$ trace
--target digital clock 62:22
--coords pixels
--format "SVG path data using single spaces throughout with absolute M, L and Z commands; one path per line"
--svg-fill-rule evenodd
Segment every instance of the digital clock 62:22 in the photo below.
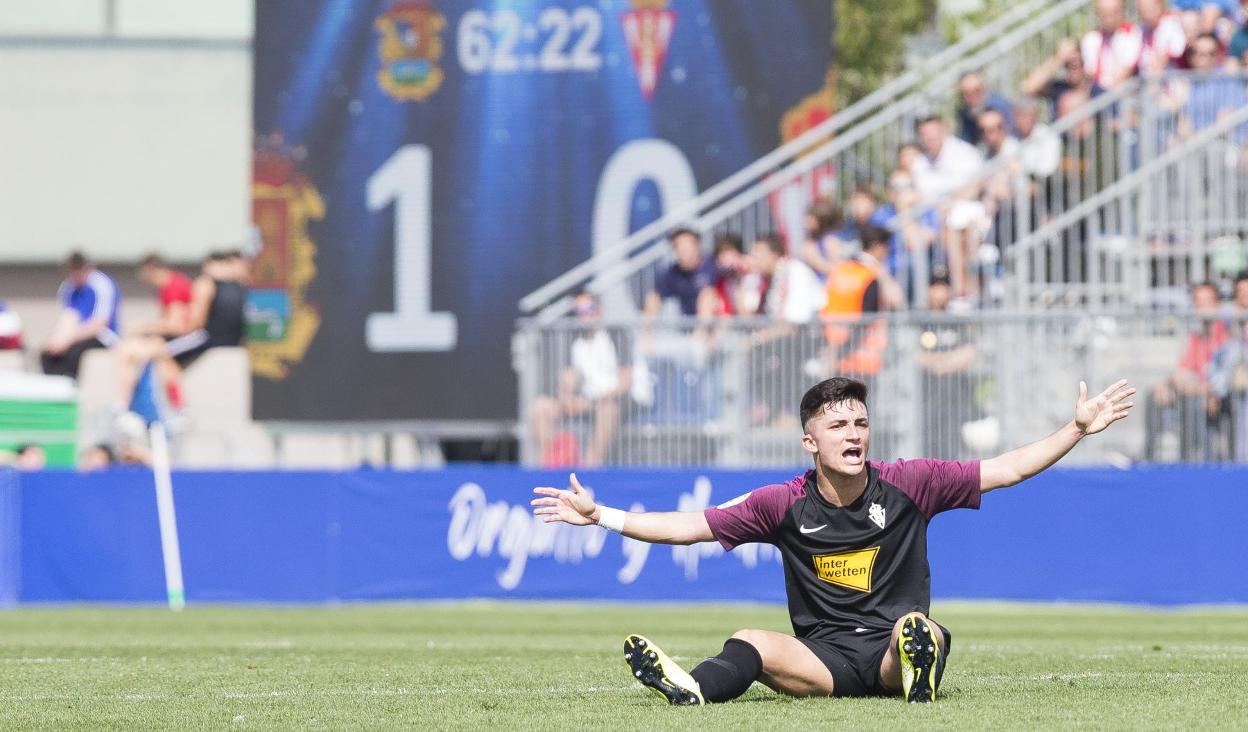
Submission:
M 542 11 L 534 23 L 525 23 L 516 11 L 509 10 L 484 11 L 471 9 L 460 18 L 457 30 L 457 53 L 460 65 L 468 74 L 495 73 L 509 73 L 525 71 L 554 72 L 592 72 L 602 67 L 602 59 L 598 46 L 602 33 L 602 16 L 595 7 L 579 6 L 570 11 L 560 7 L 549 7 Z

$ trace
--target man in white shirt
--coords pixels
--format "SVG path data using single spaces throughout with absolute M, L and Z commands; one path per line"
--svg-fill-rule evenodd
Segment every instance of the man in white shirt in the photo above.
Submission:
M 980 240 L 988 225 L 985 209 L 979 201 L 979 177 L 984 165 L 984 157 L 978 148 L 950 134 L 942 117 L 932 115 L 918 121 L 916 128 L 921 154 L 914 159 L 911 171 L 925 205 L 938 204 L 946 213 L 944 217 L 945 241 L 950 260 L 951 276 L 957 296 L 973 295 L 977 284 L 970 277 L 971 262 Z
M 615 345 L 609 333 L 600 326 L 601 308 L 599 301 L 591 294 L 583 292 L 574 297 L 573 312 L 578 321 L 585 329 L 577 333 L 570 347 L 570 366 L 560 373 L 555 395 L 539 395 L 531 406 L 532 425 L 539 461 L 545 467 L 561 467 L 574 464 L 589 466 L 600 465 L 606 458 L 620 422 L 620 398 L 629 388 L 629 371 L 620 367 Z M 573 439 L 571 447 L 565 443 L 569 438 L 556 434 L 560 418 L 578 418 L 592 416 L 592 432 L 583 453 Z
M 1096 84 L 1107 91 L 1134 75 L 1140 63 L 1143 46 L 1143 38 L 1139 27 L 1127 20 L 1122 0 L 1096 0 L 1096 11 L 1100 27 L 1089 31 L 1082 38 L 1080 48 L 1084 64 Z

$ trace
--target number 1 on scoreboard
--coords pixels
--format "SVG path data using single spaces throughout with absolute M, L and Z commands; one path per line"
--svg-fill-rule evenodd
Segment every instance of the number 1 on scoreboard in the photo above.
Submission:
M 395 207 L 394 246 L 394 312 L 368 314 L 365 332 L 367 348 L 372 352 L 454 351 L 457 341 L 457 320 L 453 312 L 431 312 L 431 161 L 428 147 L 421 145 L 407 145 L 400 148 L 368 178 L 366 189 L 367 204 L 370 211 L 381 211 L 393 202 Z

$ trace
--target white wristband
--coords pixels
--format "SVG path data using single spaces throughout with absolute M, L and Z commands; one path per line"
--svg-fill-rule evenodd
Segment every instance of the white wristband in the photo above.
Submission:
M 599 506 L 599 514 L 598 525 L 610 531 L 618 533 L 622 533 L 625 522 L 626 512 L 621 510 L 604 506 Z

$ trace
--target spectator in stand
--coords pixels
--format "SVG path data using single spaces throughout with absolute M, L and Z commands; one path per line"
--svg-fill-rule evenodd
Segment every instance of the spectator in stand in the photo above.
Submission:
M 21 322 L 16 312 L 9 309 L 4 301 L 0 299 L 0 350 L 18 350 L 23 347 Z
M 1143 40 L 1140 28 L 1126 19 L 1123 0 L 1096 0 L 1095 7 L 1099 22 L 1098 28 L 1088 31 L 1081 40 L 1080 47 L 1083 63 L 1095 83 L 1105 90 L 1112 89 L 1135 74 L 1140 64 Z
M 34 443 L 27 443 L 17 447 L 13 465 L 16 470 L 27 472 L 33 472 L 43 470 L 47 464 L 47 457 L 45 449 L 41 445 Z
M 645 317 L 652 320 L 660 314 L 664 300 L 673 299 L 678 302 L 680 315 L 707 318 L 713 314 L 715 306 L 714 282 L 716 278 L 715 263 L 703 255 L 700 235 L 690 228 L 680 228 L 668 235 L 676 259 L 672 265 L 658 275 L 653 290 L 647 294 L 644 306 Z
M 1024 174 L 1033 180 L 1046 178 L 1055 172 L 1060 162 L 1061 152 L 1060 138 L 1046 125 L 1039 122 L 1039 106 L 1034 100 L 1026 98 L 1017 102 L 1014 107 L 1015 117 L 1015 126 L 1020 144 L 1020 163 Z
M 993 110 L 1000 112 L 1008 127 L 1010 134 L 1014 133 L 1012 126 L 1012 105 L 1006 98 L 996 92 L 988 90 L 982 76 L 976 72 L 968 72 L 962 76 L 959 82 L 960 101 L 957 110 L 959 126 L 958 136 L 963 140 L 974 145 L 980 144 L 981 140 L 978 118 L 986 111 Z
M 824 278 L 835 262 L 846 256 L 845 243 L 841 235 L 844 222 L 839 204 L 831 196 L 817 199 L 808 209 L 805 222 L 807 238 L 803 245 L 802 260 Z
M 922 430 L 923 454 L 954 459 L 962 425 L 978 418 L 975 405 L 976 380 L 972 373 L 977 353 L 972 330 L 968 324 L 952 322 L 943 317 L 927 322 L 919 338 L 918 363 L 923 373 L 923 411 Z M 940 273 L 932 278 L 928 288 L 927 301 L 929 311 L 942 315 L 948 313 L 952 292 L 948 277 Z
M 1019 156 L 1020 142 L 1009 133 L 1003 114 L 996 109 L 988 109 L 979 115 L 978 121 L 989 166 L 997 169 L 985 182 L 981 197 L 986 214 L 992 222 L 990 239 L 996 245 L 998 252 L 1003 251 L 1007 242 L 1005 236 L 1013 236 L 1014 183 L 1020 171 Z
M 1194 29 L 1196 35 L 1205 34 L 1216 34 L 1225 20 L 1236 16 L 1237 8 L 1234 0 L 1174 0 L 1174 8 L 1181 16 L 1184 24 Z
M 864 227 L 869 226 L 873 215 L 878 207 L 878 202 L 875 192 L 870 185 L 864 183 L 857 186 L 850 196 L 849 203 L 849 218 L 841 229 L 837 232 L 837 236 L 843 244 L 845 256 L 850 256 L 853 252 L 861 251 L 864 241 L 862 231 Z
M 1140 21 L 1142 44 L 1139 68 L 1143 73 L 1156 74 L 1170 68 L 1177 68 L 1182 65 L 1187 42 L 1187 38 L 1178 14 L 1167 9 L 1165 0 L 1137 0 L 1137 9 Z
M 1241 0 L 1240 16 L 1242 20 L 1240 25 L 1235 29 L 1228 43 L 1228 63 L 1233 68 L 1248 68 L 1248 59 L 1244 58 L 1248 50 L 1248 0 Z
M 1063 39 L 1057 43 L 1055 54 L 1031 72 L 1019 86 L 1025 96 L 1045 97 L 1049 103 L 1049 111 L 1053 118 L 1057 118 L 1058 101 L 1061 95 L 1072 89 L 1085 90 L 1090 97 L 1098 95 L 1104 91 L 1088 74 L 1077 43 L 1070 39 Z
M 777 234 L 769 233 L 758 237 L 751 248 L 749 256 L 751 270 L 754 276 L 752 288 L 755 294 L 746 301 L 759 304 L 755 310 L 776 320 L 792 324 L 809 323 L 824 305 L 824 288 L 817 274 L 807 265 L 801 261 L 785 254 L 783 242 Z
M 1225 319 L 1228 332 L 1228 340 L 1214 356 L 1209 378 L 1211 391 L 1221 403 L 1230 423 L 1230 458 L 1237 462 L 1248 462 L 1248 271 L 1237 276 L 1234 282 L 1232 303 Z
M 539 458 L 543 467 L 562 467 L 579 464 L 589 467 L 600 465 L 606 460 L 620 422 L 621 400 L 629 391 L 629 369 L 621 367 L 615 345 L 610 335 L 601 325 L 601 304 L 591 293 L 582 292 L 574 298 L 573 313 L 583 330 L 579 331 L 570 346 L 569 366 L 559 374 L 556 395 L 539 395 L 532 404 L 533 429 Z M 557 431 L 559 421 L 565 418 L 591 418 L 592 430 L 583 454 L 575 436 L 567 433 L 560 435 Z
M 1221 46 L 1217 38 L 1211 34 L 1199 35 L 1188 49 L 1188 65 L 1192 71 L 1202 73 L 1194 78 L 1178 80 L 1170 86 L 1170 98 L 1179 111 L 1178 135 L 1183 139 L 1215 123 L 1218 119 L 1239 109 L 1248 103 L 1243 81 L 1236 72 L 1227 71 L 1220 66 Z M 1237 133 L 1238 142 L 1243 143 L 1248 136 L 1242 127 Z
M 88 349 L 113 347 L 120 339 L 119 328 L 120 291 L 112 278 L 98 269 L 80 252 L 73 252 L 67 260 L 68 278 L 61 284 L 57 297 L 62 310 L 51 335 L 44 346 L 41 356 L 42 369 L 45 374 L 77 377 L 82 356 Z
M 919 194 L 909 171 L 904 168 L 897 168 L 889 177 L 889 202 L 880 207 L 873 218 L 872 224 L 889 232 L 889 247 L 886 257 L 888 272 L 899 281 L 907 300 L 913 296 L 912 281 L 915 273 L 914 256 L 925 253 L 929 259 L 929 273 L 934 267 L 947 267 L 945 254 L 937 239 L 940 223 L 937 212 L 931 208 L 918 210 Z
M 115 374 L 118 385 L 118 399 L 130 397 L 143 366 L 155 357 L 156 339 L 163 339 L 165 347 L 174 357 L 194 346 L 193 339 L 184 338 L 192 331 L 190 316 L 190 306 L 192 298 L 192 282 L 186 275 L 173 269 L 156 254 L 149 254 L 139 262 L 138 277 L 156 290 L 160 309 L 159 321 L 136 325 L 127 337 L 121 340 L 113 351 L 116 357 Z M 175 409 L 181 409 L 181 395 L 178 389 L 178 381 L 174 379 L 165 382 L 168 399 Z M 115 412 L 124 412 L 130 407 L 128 402 L 116 404 Z
M 984 162 L 982 154 L 976 147 L 948 133 L 943 120 L 938 116 L 929 116 L 919 121 L 916 129 L 922 154 L 915 159 L 912 171 L 915 182 L 925 204 L 939 201 L 946 212 L 944 219 L 944 240 L 949 259 L 952 282 L 958 297 L 970 296 L 978 291 L 978 283 L 972 276 L 973 265 L 982 236 L 988 225 L 986 214 L 980 201 L 977 181 Z
M 1173 459 L 1172 450 L 1162 450 L 1160 442 L 1178 439 L 1178 460 L 1200 462 L 1208 457 L 1222 409 L 1222 403 L 1211 390 L 1209 378 L 1214 355 L 1228 342 L 1228 331 L 1225 321 L 1218 318 L 1219 294 L 1214 283 L 1204 282 L 1194 286 L 1191 295 L 1191 311 L 1199 320 L 1194 323 L 1175 371 L 1163 380 L 1154 385 L 1146 405 L 1146 412 L 1150 413 L 1147 423 L 1158 427 L 1147 431 L 1145 454 L 1147 460 Z
M 117 463 L 116 454 L 111 446 L 105 443 L 99 443 L 85 448 L 79 456 L 78 465 L 79 471 L 84 473 L 95 472 L 108 469 Z
M 750 315 L 754 313 L 744 313 L 739 310 L 739 289 L 742 277 L 746 274 L 748 267 L 745 257 L 741 238 L 734 234 L 720 234 L 715 237 L 713 248 L 713 255 L 716 268 L 714 314 L 719 316 Z
M 826 303 L 821 312 L 824 322 L 825 345 L 822 374 L 851 374 L 860 378 L 872 378 L 880 372 L 887 343 L 887 321 L 878 319 L 862 319 L 865 315 L 902 306 L 900 289 L 887 273 L 883 263 L 888 253 L 890 233 L 876 226 L 864 229 L 864 250 L 856 256 L 839 262 L 828 278 Z
M 777 234 L 769 233 L 756 238 L 751 247 L 748 258 L 751 272 L 742 288 L 743 312 L 757 312 L 770 318 L 773 323 L 750 334 L 747 364 L 752 402 L 750 406 L 751 423 L 755 425 L 769 424 L 776 429 L 791 426 L 791 406 L 799 381 L 789 374 L 791 354 L 798 352 L 799 326 L 811 322 L 824 305 L 826 294 L 819 276 L 806 263 L 785 254 L 784 243 Z
M 126 347 L 118 352 L 116 401 L 117 411 L 122 414 L 129 407 L 143 365 L 149 361 L 154 363 L 157 373 L 165 384 L 173 409 L 180 411 L 182 407 L 180 384 L 182 370 L 211 348 L 238 346 L 245 341 L 245 311 L 248 289 L 237 280 L 238 272 L 226 254 L 214 253 L 204 260 L 200 276 L 193 282 L 187 315 L 186 334 L 167 340 L 163 336 L 151 335 L 130 341 Z
M 141 280 L 156 290 L 160 309 L 160 319 L 156 322 L 137 325 L 132 330 L 138 336 L 159 335 L 169 339 L 186 334 L 189 330 L 189 307 L 191 300 L 192 280 L 184 274 L 173 269 L 157 254 L 149 254 L 140 261 L 137 274 Z

